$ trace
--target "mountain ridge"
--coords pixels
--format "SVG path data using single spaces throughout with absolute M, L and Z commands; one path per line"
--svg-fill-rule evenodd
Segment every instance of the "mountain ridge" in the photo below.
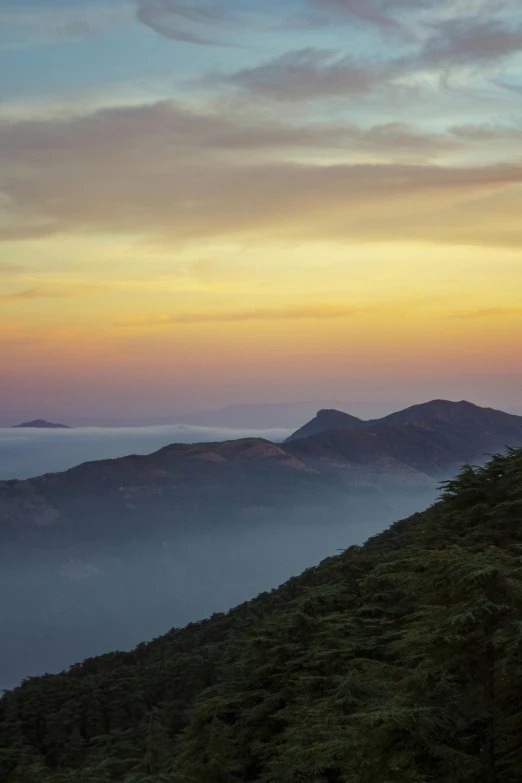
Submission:
M 517 415 L 489 407 L 482 407 L 465 400 L 453 401 L 442 399 L 435 399 L 424 403 L 417 404 L 376 419 L 364 420 L 337 410 L 325 410 L 319 411 L 315 418 L 308 422 L 289 436 L 284 442 L 287 443 L 326 431 L 330 429 L 366 429 L 388 424 L 392 425 L 416 422 L 426 424 L 441 422 L 472 420 L 477 424 L 477 415 L 488 421 L 522 423 L 522 417 Z
M 152 504 L 160 516 L 167 518 L 200 493 L 206 502 L 217 496 L 230 502 L 231 498 L 264 497 L 299 488 L 308 498 L 308 486 L 359 488 L 435 488 L 440 480 L 446 478 L 463 463 L 484 461 L 487 454 L 522 445 L 522 417 L 476 406 L 467 402 L 432 401 L 350 429 L 327 429 L 281 444 L 258 438 L 246 438 L 218 443 L 171 444 L 150 455 L 132 455 L 117 459 L 88 462 L 65 471 L 22 481 L 14 480 L 0 482 L 0 539 L 4 528 L 25 522 L 43 530 L 49 526 L 73 524 L 106 505 L 114 517 L 136 519 L 140 514 L 150 514 L 146 503 Z

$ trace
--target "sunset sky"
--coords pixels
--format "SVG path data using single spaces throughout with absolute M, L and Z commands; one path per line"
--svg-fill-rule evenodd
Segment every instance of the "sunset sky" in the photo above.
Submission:
M 522 4 L 517 0 L 47 0 L 1 0 L 0 9 L 0 406 L 2 413 L 159 415 L 250 402 L 328 399 L 359 400 L 454 398 L 522 410 Z

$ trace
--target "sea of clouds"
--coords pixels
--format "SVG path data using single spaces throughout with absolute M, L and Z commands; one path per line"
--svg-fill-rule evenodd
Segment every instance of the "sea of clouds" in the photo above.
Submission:
M 90 427 L 65 430 L 0 428 L 0 480 L 31 478 L 45 473 L 62 471 L 88 461 L 121 457 L 132 454 L 147 454 L 173 443 L 215 442 L 248 437 L 260 437 L 280 443 L 292 430 L 282 429 L 246 430 L 206 427 L 177 424 L 160 426 L 113 428 Z

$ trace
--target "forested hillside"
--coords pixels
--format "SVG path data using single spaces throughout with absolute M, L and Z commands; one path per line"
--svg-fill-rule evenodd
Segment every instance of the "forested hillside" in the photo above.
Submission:
M 115 653 L 85 661 L 64 674 L 30 679 L 0 700 L 0 779 L 15 783 L 75 782 L 224 783 L 467 783 L 519 783 L 522 765 L 522 450 L 512 450 L 480 468 L 467 467 L 444 487 L 440 501 L 428 511 L 399 522 L 361 547 L 354 547 L 228 613 L 171 632 L 128 653 Z

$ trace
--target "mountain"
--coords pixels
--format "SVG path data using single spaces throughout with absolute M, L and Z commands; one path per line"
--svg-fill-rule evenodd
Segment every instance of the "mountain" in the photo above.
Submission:
M 285 442 L 290 442 L 333 429 L 375 429 L 382 425 L 391 425 L 416 424 L 430 428 L 439 427 L 456 426 L 462 432 L 475 438 L 480 430 L 485 441 L 488 437 L 510 436 L 519 430 L 522 417 L 489 408 L 484 408 L 465 401 L 456 402 L 445 400 L 433 400 L 428 402 L 412 406 L 384 417 L 365 421 L 336 410 L 320 411 L 317 416 L 288 437 Z
M 323 409 L 318 412 L 314 418 L 291 435 L 284 441 L 287 443 L 314 435 L 318 433 L 333 429 L 351 430 L 361 428 L 365 426 L 366 422 L 352 415 L 333 409 Z
M 481 463 L 491 453 L 504 450 L 508 446 L 522 446 L 522 417 L 482 408 L 468 403 L 454 403 L 438 401 L 414 407 L 376 422 L 368 422 L 365 427 L 354 430 L 327 430 L 307 438 L 293 441 L 290 445 L 294 456 L 312 466 L 330 464 L 333 470 L 344 471 L 348 467 L 362 477 L 380 476 L 381 484 L 387 477 L 400 480 L 401 474 L 406 479 L 409 471 L 415 471 L 417 476 L 424 475 L 434 479 L 446 477 L 464 463 Z
M 219 443 L 174 444 L 149 455 L 87 463 L 67 471 L 30 480 L 0 482 L 0 541 L 27 535 L 40 541 L 62 535 L 66 538 L 110 539 L 124 531 L 140 537 L 166 525 L 177 528 L 190 525 L 196 517 L 205 519 L 204 525 L 224 511 L 233 517 L 235 509 L 258 505 L 285 507 L 298 496 L 300 504 L 310 503 L 317 493 L 316 505 L 334 491 L 343 492 L 403 489 L 435 488 L 439 480 L 448 476 L 463 463 L 484 461 L 488 453 L 522 445 L 522 418 L 465 402 L 432 401 L 370 423 L 335 411 L 321 411 L 314 421 L 301 430 L 312 430 L 322 422 L 344 426 L 325 429 L 280 445 L 263 439 L 249 438 Z
M 63 674 L 29 679 L 0 699 L 0 777 L 8 783 L 25 780 L 54 783 L 60 780 L 119 781 L 202 781 L 303 782 L 442 781 L 446 783 L 518 783 L 522 766 L 522 698 L 520 630 L 522 623 L 521 517 L 522 449 L 492 458 L 484 468 L 466 468 L 447 485 L 440 500 L 431 508 L 392 525 L 388 530 L 311 568 L 279 587 L 233 609 L 139 645 L 130 653 L 117 652 L 79 662 Z
M 12 426 L 15 428 L 27 428 L 50 429 L 70 429 L 69 426 L 57 423 L 52 423 L 41 419 L 31 421 Z
M 466 401 L 455 402 L 441 399 L 412 406 L 404 410 L 396 412 L 381 418 L 379 422 L 393 425 L 408 423 L 416 423 L 428 425 L 443 422 L 456 425 L 461 428 L 466 426 L 470 431 L 475 428 L 498 432 L 502 430 L 509 432 L 509 428 L 518 424 L 522 417 L 490 408 L 481 407 Z M 378 422 L 370 422 L 374 424 Z

